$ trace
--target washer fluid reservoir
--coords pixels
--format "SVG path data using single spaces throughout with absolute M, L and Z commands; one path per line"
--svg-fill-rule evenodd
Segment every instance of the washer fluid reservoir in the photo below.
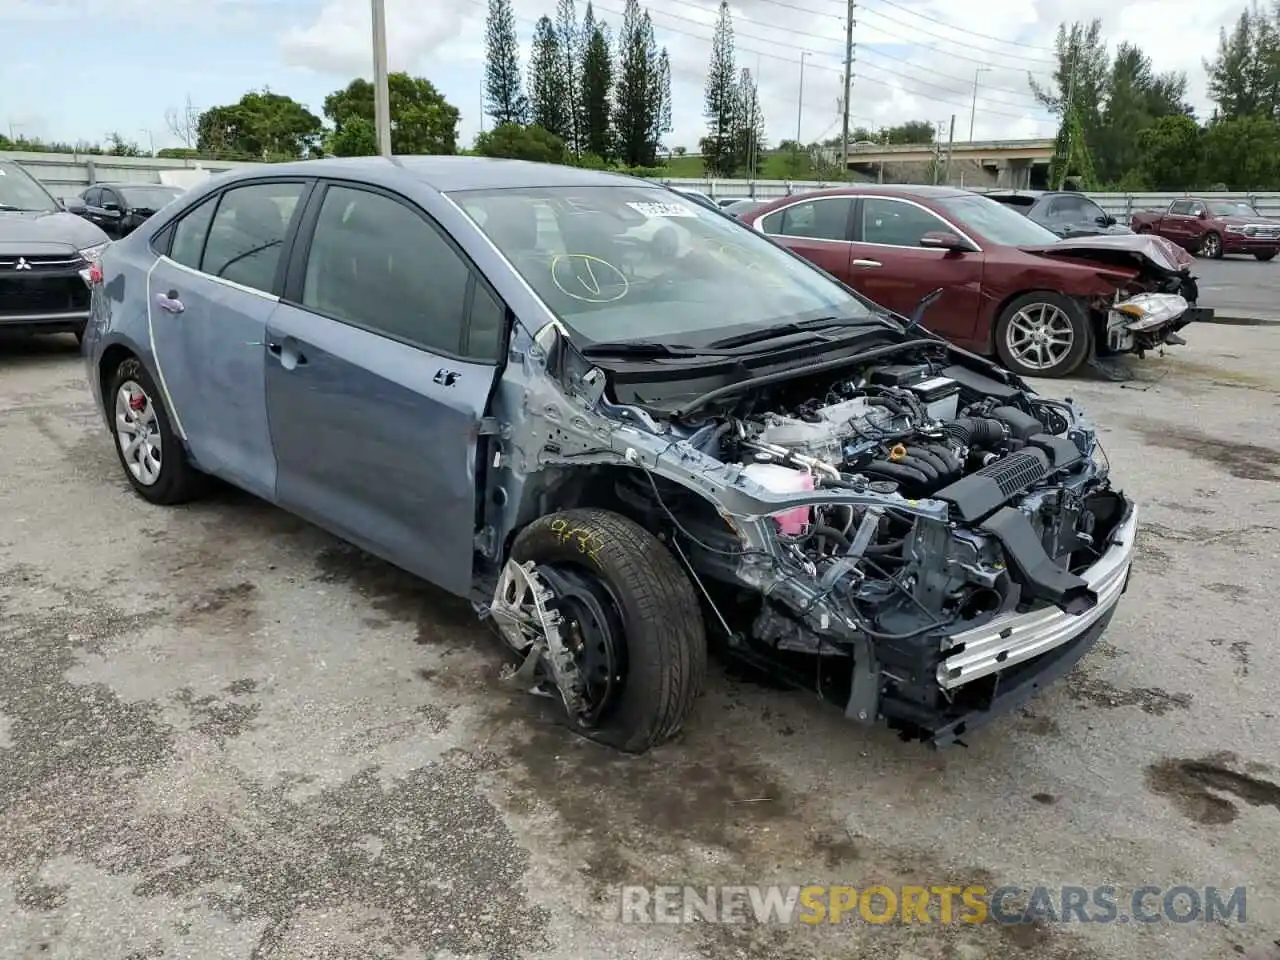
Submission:
M 807 492 L 814 489 L 813 477 L 809 472 L 771 463 L 752 463 L 745 467 L 744 475 L 772 492 L 781 493 Z M 811 518 L 811 507 L 798 507 L 773 516 L 781 534 L 795 536 L 803 533 Z

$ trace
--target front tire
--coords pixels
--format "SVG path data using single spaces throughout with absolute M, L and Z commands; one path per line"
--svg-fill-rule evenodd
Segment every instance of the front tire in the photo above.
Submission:
M 149 373 L 136 358 L 131 357 L 121 363 L 110 377 L 104 399 L 118 458 L 130 484 L 139 496 L 151 503 L 159 505 L 176 505 L 193 500 L 205 491 L 207 478 L 190 464 L 181 442 L 174 431 L 159 392 Z
M 995 331 L 995 346 L 1002 363 L 1013 372 L 1021 376 L 1059 378 L 1072 374 L 1088 357 L 1092 348 L 1092 335 L 1089 320 L 1082 306 L 1074 300 L 1061 294 L 1047 291 L 1038 291 L 1019 296 L 1009 303 L 1000 314 Z
M 1262 252 L 1255 252 L 1254 257 L 1261 262 L 1268 262 L 1274 259 L 1277 255 L 1277 251 L 1273 250 L 1272 251 Z
M 1211 231 L 1202 238 L 1199 252 L 1202 257 L 1213 259 L 1222 259 L 1224 255 L 1223 245 L 1221 236 L 1215 232 Z
M 561 602 L 555 584 L 573 584 L 575 591 L 590 590 L 608 610 L 605 619 L 614 623 L 617 636 L 606 637 L 580 629 L 581 637 L 595 637 L 603 654 L 605 641 L 616 646 L 614 661 L 621 666 L 591 725 L 577 728 L 584 736 L 628 753 L 642 753 L 675 737 L 680 732 L 704 683 L 707 666 L 707 646 L 704 624 L 693 586 L 671 553 L 647 530 L 623 516 L 602 509 L 573 509 L 537 518 L 518 535 L 511 550 L 512 563 L 534 562 L 546 583 L 551 584 L 562 616 L 573 625 L 573 607 Z M 601 673 L 598 661 L 583 672 L 589 682 Z M 590 657 L 586 642 L 578 656 Z

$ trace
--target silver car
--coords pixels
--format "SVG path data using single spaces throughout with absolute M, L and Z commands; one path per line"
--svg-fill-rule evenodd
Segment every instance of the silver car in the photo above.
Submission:
M 702 689 L 710 644 L 839 705 L 854 722 L 881 721 L 941 746 L 1015 707 L 1082 658 L 1104 630 L 1128 584 L 1136 521 L 1135 505 L 1112 485 L 1092 427 L 1073 404 L 1042 398 L 1016 377 L 860 297 L 816 267 L 732 219 L 643 180 L 567 167 L 460 157 L 304 161 L 226 175 L 201 184 L 104 254 L 83 345 L 91 385 L 129 483 L 149 503 L 176 504 L 198 496 L 215 476 L 253 493 L 474 604 L 511 648 L 511 681 L 557 695 L 576 730 L 626 751 L 642 751 L 678 733 Z

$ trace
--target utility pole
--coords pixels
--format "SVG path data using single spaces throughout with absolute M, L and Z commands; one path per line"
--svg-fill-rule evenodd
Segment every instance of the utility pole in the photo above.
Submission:
M 932 178 L 933 185 L 938 185 L 942 162 L 941 151 L 942 146 L 941 141 L 941 136 L 944 124 L 944 120 L 935 122 L 935 131 L 933 147 Z
M 950 120 L 946 163 L 944 176 L 944 180 L 949 186 L 950 182 L 950 174 L 954 140 L 956 118 L 955 114 L 952 114 Z
M 991 67 L 979 66 L 975 71 L 971 110 L 971 116 L 969 132 L 969 143 L 973 144 L 976 113 L 976 101 L 978 90 L 979 77 L 981 73 L 989 71 Z
M 842 179 L 848 176 L 849 160 L 850 94 L 852 80 L 852 68 L 854 57 L 853 31 L 856 24 L 854 17 L 856 6 L 855 0 L 848 0 L 846 22 L 846 45 L 843 93 L 842 142 Z
M 387 157 L 392 156 L 391 139 L 391 127 L 389 105 L 389 92 L 385 0 L 372 0 L 372 16 L 375 116 L 375 125 L 380 156 Z

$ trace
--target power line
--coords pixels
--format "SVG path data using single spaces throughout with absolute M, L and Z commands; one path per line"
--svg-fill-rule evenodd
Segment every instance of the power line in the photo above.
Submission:
M 886 53 L 874 47 L 863 45 L 863 52 L 879 58 L 889 59 L 913 67 L 919 67 L 917 63 L 906 58 Z M 984 91 L 1005 93 L 1039 103 L 1033 95 L 1027 91 L 991 85 L 983 87 Z M 947 73 L 935 72 L 933 74 L 936 78 L 948 80 L 967 85 L 971 80 Z M 1021 104 L 1010 103 L 1009 106 L 1021 106 Z M 1003 101 L 993 100 L 998 103 Z
M 875 0 L 875 1 L 900 10 L 912 16 L 947 27 L 949 29 L 993 42 L 1002 43 L 1027 49 L 1056 54 L 1056 50 L 1048 47 L 1000 38 L 969 30 L 946 21 L 916 11 L 906 7 L 893 0 Z M 776 0 L 763 0 L 763 2 L 776 2 Z
M 916 25 L 908 24 L 874 10 L 868 10 L 873 17 L 880 18 L 918 34 L 953 44 L 960 43 L 952 37 L 926 30 Z M 1035 64 L 1041 67 L 1057 67 L 1056 61 L 1043 58 L 1035 58 L 1001 51 L 973 48 L 976 52 L 992 56 L 999 56 Z M 871 25 L 890 36 L 905 40 L 917 46 L 923 46 L 917 39 L 900 34 L 876 24 Z M 988 59 L 977 59 L 949 52 L 948 55 L 973 62 L 989 65 L 993 63 Z
M 875 64 L 875 69 L 883 71 L 892 75 L 912 80 L 916 84 L 943 90 L 948 93 L 956 92 L 954 87 L 918 78 L 912 75 L 903 73 L 896 69 Z M 1044 108 L 1030 93 L 1018 94 L 1011 90 L 1004 91 L 1024 97 L 1026 102 L 1010 101 L 993 97 L 984 98 L 997 105 L 1023 109 L 1033 103 L 1039 110 Z M 967 86 L 972 83 L 972 79 L 966 79 L 947 74 L 933 74 L 938 80 L 949 81 Z M 885 57 L 912 66 L 911 61 L 896 57 L 890 57 L 872 49 L 863 49 L 863 53 Z M 983 91 L 1001 90 L 1005 88 L 987 87 Z

